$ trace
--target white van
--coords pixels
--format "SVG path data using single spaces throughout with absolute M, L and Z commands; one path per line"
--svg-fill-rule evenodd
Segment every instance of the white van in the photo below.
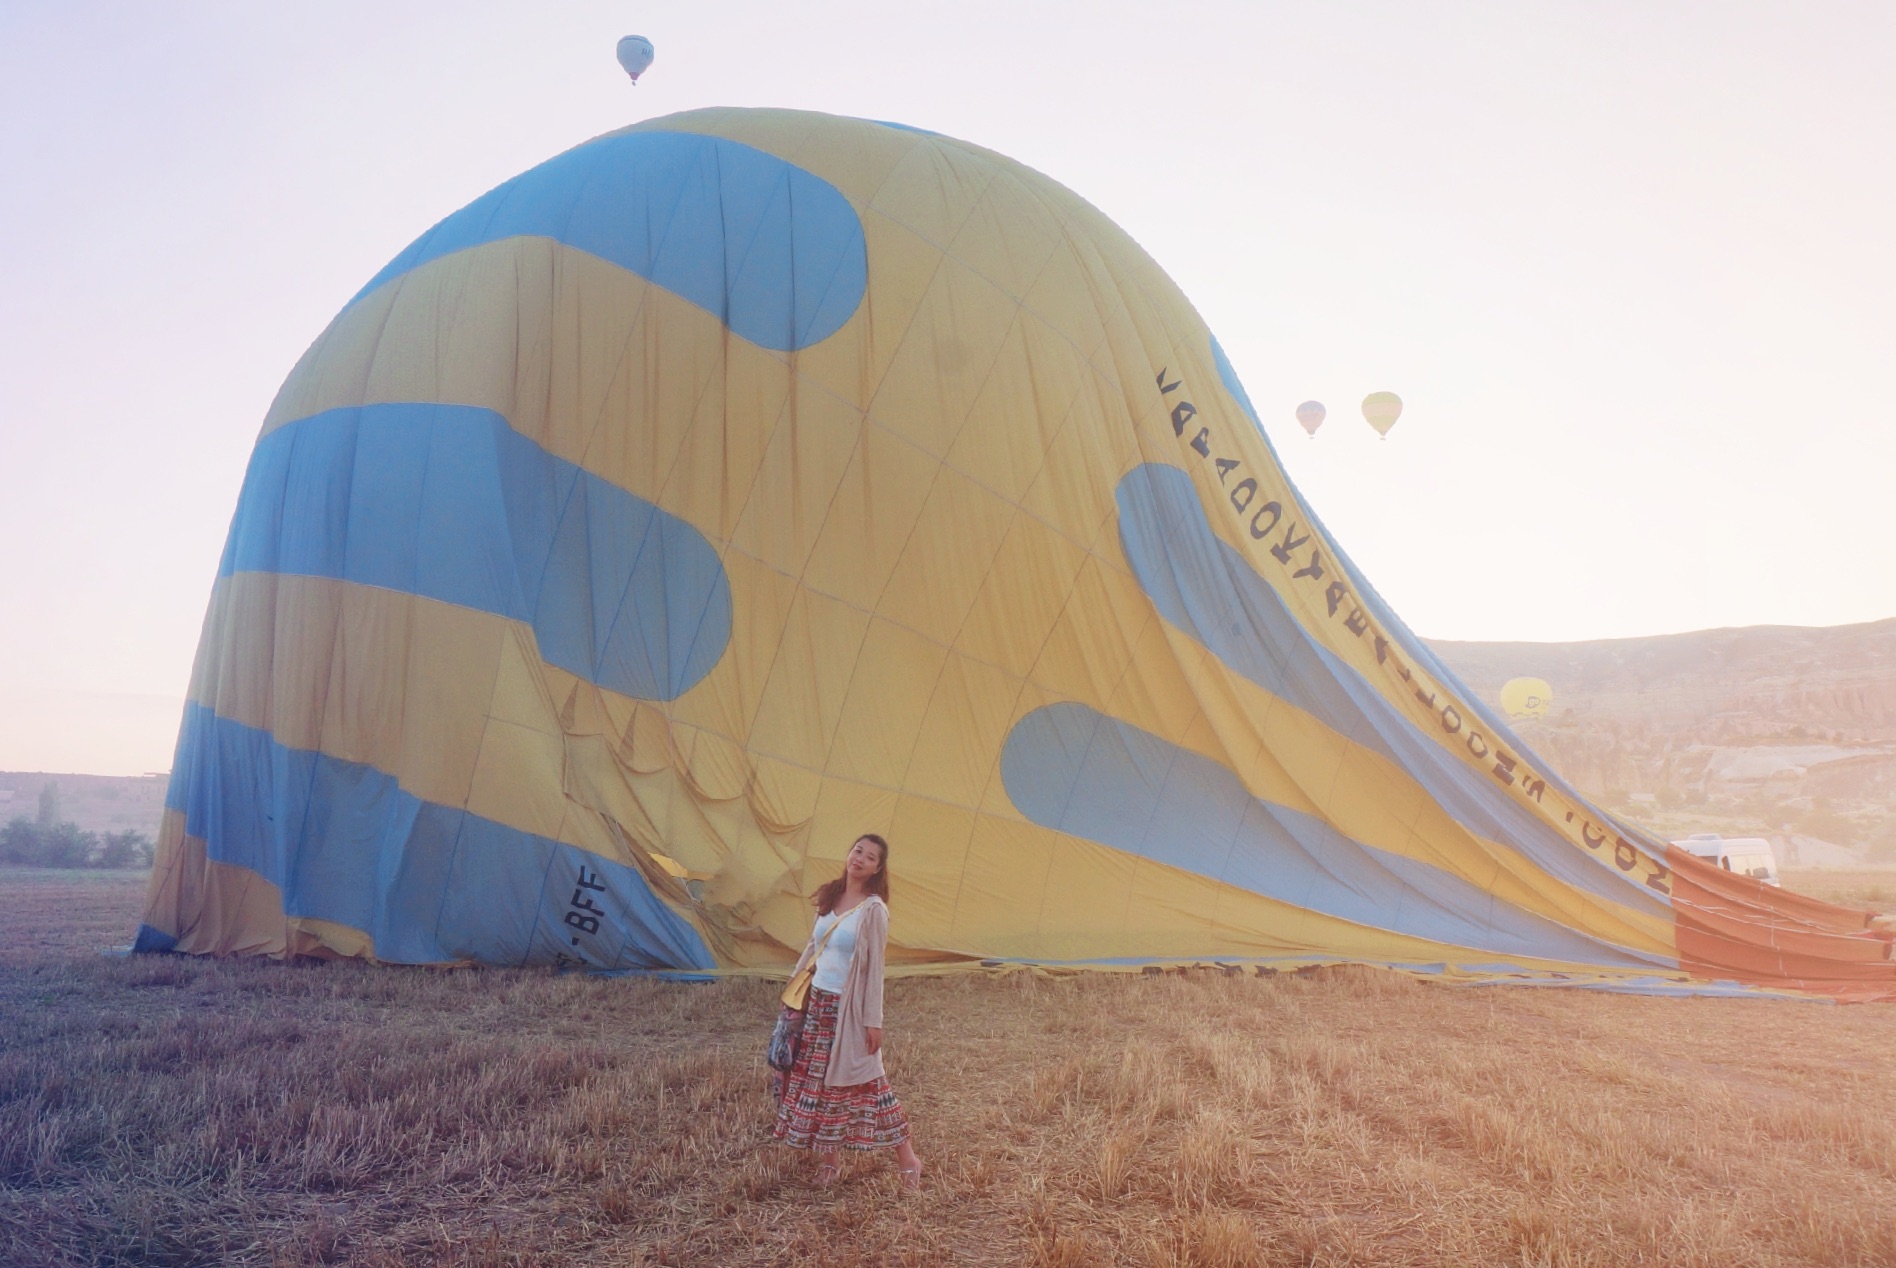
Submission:
M 1699 833 L 1671 843 L 1695 855 L 1714 863 L 1726 870 L 1757 879 L 1774 886 L 1780 885 L 1776 861 L 1770 843 L 1764 838 L 1725 838 L 1715 833 Z

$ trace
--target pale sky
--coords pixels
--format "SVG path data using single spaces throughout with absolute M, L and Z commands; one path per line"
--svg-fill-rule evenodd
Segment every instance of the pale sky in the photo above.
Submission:
M 133 773 L 165 769 L 215 566 L 259 421 L 296 358 L 351 295 L 412 237 L 495 184 L 589 137 L 644 118 L 707 105 L 779 105 L 913 123 L 1006 152 L 1069 185 L 1130 231 L 1191 296 L 1233 359 L 1293 478 L 1385 599 L 1426 638 L 1572 640 L 1763 623 L 1824 625 L 1896 616 L 1890 365 L 1896 344 L 1895 4 L 1610 2 L 1006 3 L 428 0 L 0 1 L 0 648 L 0 769 Z M 634 90 L 612 60 L 616 37 L 633 31 L 656 42 L 657 63 Z M 1386 388 L 1407 402 L 1387 442 L 1360 419 L 1361 397 Z M 1330 407 L 1326 428 L 1307 442 L 1292 413 L 1308 397 Z

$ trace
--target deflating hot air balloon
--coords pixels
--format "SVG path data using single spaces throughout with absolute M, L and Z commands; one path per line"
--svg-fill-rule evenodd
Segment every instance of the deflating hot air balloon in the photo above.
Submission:
M 640 75 L 653 64 L 655 49 L 651 41 L 641 35 L 626 35 L 618 41 L 616 52 L 618 62 L 636 85 Z
M 370 279 L 308 349 L 264 417 L 219 565 L 183 722 L 139 946 L 147 950 L 782 974 L 810 932 L 810 893 L 868 830 L 891 840 L 891 959 L 911 967 L 1040 965 L 1118 970 L 1187 963 L 1264 970 L 1354 960 L 1464 979 L 1588 982 L 1676 992 L 1714 981 L 1863 999 L 1896 991 L 1896 969 L 1855 913 L 1741 884 L 1592 807 L 1461 686 L 1383 603 L 1285 476 L 1227 357 L 1188 300 L 1132 239 L 1076 193 L 992 150 L 905 127 L 791 111 L 712 109 L 648 121 L 571 148 L 447 216 Z M 1469 515 L 1471 567 L 1492 557 L 1490 517 Z
M 1394 392 L 1380 391 L 1369 394 L 1363 401 L 1362 408 L 1365 419 L 1384 438 L 1400 416 L 1403 406 L 1401 399 Z
M 1553 696 L 1552 688 L 1545 680 L 1535 677 L 1517 677 L 1506 681 L 1501 690 L 1500 699 L 1503 710 L 1512 718 L 1538 717 L 1546 714 L 1550 708 Z
M 1319 402 L 1311 400 L 1298 405 L 1295 416 L 1312 439 L 1324 422 L 1326 415 L 1325 407 Z

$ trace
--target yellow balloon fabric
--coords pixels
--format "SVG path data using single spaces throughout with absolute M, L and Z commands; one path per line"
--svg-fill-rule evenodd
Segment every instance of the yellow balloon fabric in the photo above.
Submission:
M 1503 684 L 1500 695 L 1500 702 L 1505 713 L 1512 718 L 1544 716 L 1552 705 L 1553 689 L 1545 680 L 1534 677 L 1516 677 Z
M 1362 407 L 1365 420 L 1384 438 L 1399 418 L 1404 405 L 1397 394 L 1385 391 L 1373 392 L 1365 398 Z
M 264 420 L 224 551 L 192 680 L 140 949 L 694 972 L 783 972 L 810 931 L 812 891 L 865 831 L 888 836 L 897 970 L 1029 966 L 1140 970 L 1205 963 L 1248 972 L 1352 960 L 1455 978 L 1581 982 L 1644 990 L 1806 990 L 1868 998 L 1889 990 L 1887 949 L 1854 914 L 1743 890 L 1589 804 L 1517 741 L 1384 606 L 1288 482 L 1229 359 L 1174 283 L 1124 232 L 1073 192 L 1002 155 L 914 128 L 792 111 L 712 109 L 650 121 L 588 142 L 508 182 L 422 235 L 361 290 L 296 365 Z

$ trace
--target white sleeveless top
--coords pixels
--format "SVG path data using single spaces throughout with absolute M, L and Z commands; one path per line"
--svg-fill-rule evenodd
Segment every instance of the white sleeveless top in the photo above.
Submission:
M 835 928 L 816 960 L 812 985 L 815 989 L 838 994 L 842 991 L 857 940 L 857 921 L 852 919 L 863 907 L 859 904 L 840 916 L 833 913 L 818 917 L 813 928 L 813 937 L 820 942 L 831 928 Z

